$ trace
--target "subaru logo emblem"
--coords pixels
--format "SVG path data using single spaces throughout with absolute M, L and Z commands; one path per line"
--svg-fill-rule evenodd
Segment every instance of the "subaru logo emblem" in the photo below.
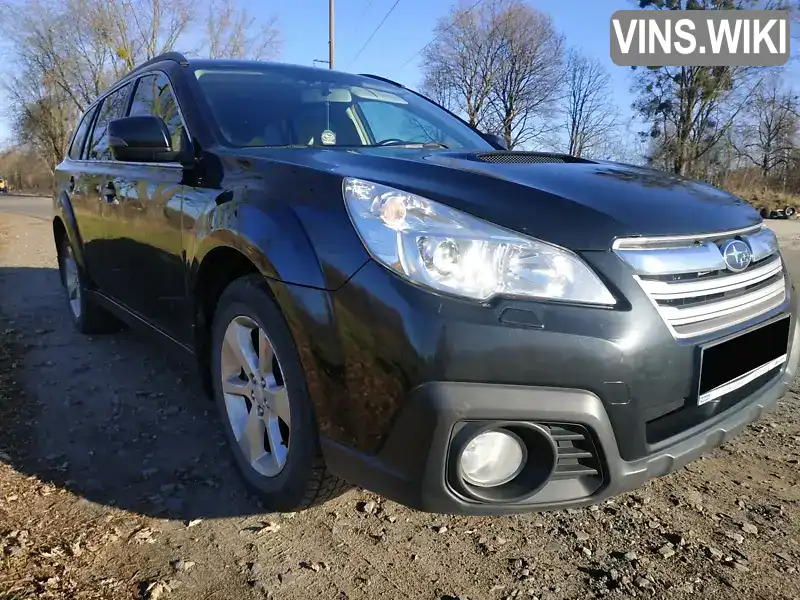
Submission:
M 744 242 L 740 240 L 735 239 L 725 242 L 720 249 L 727 269 L 733 272 L 741 272 L 747 269 L 752 261 L 752 253 L 748 245 Z

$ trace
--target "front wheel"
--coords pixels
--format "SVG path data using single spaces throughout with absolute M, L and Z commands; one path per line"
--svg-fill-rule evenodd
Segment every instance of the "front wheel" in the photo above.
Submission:
M 321 453 L 314 414 L 307 389 L 304 371 L 290 331 L 262 276 L 250 275 L 233 282 L 221 296 L 214 318 L 211 349 L 211 363 L 214 395 L 234 460 L 245 480 L 262 498 L 269 511 L 288 511 L 302 509 L 325 501 L 344 491 L 346 485 L 327 470 Z

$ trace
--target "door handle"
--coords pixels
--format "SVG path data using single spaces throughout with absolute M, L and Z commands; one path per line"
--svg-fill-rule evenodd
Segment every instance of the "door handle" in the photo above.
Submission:
M 73 192 L 75 188 L 75 181 L 74 176 L 71 176 L 68 183 L 68 190 L 69 192 Z
M 116 199 L 116 190 L 113 182 L 109 182 L 106 186 L 102 191 L 102 195 L 104 199 L 108 204 L 113 203 Z

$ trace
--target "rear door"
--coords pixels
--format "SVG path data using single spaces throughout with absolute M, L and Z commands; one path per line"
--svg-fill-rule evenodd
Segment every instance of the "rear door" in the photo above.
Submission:
M 182 186 L 183 168 L 179 163 L 123 163 L 111 161 L 115 194 L 106 222 L 106 242 L 109 253 L 115 258 L 111 284 L 114 297 L 128 308 L 173 337 L 184 337 L 186 292 L 181 231 Z M 135 81 L 129 111 L 129 116 L 152 115 L 163 119 L 170 133 L 173 149 L 177 150 L 188 143 L 185 128 L 169 78 L 164 72 L 146 73 Z
M 85 155 L 87 143 L 97 111 L 97 104 L 87 110 L 80 121 L 65 160 L 57 167 L 56 178 L 57 189 L 64 192 L 69 199 L 77 227 L 77 235 L 79 236 L 86 268 L 90 279 L 94 281 L 95 268 L 100 269 L 98 262 L 100 254 L 97 244 L 102 241 L 102 223 L 101 208 L 96 194 L 91 192 L 91 182 L 86 173 Z
M 119 165 L 114 165 L 108 145 L 107 128 L 109 122 L 125 114 L 132 84 L 127 83 L 110 93 L 100 102 L 91 135 L 88 137 L 84 151 L 85 160 L 82 164 L 82 191 L 86 196 L 86 203 L 93 208 L 93 217 L 89 219 L 91 242 L 91 254 L 89 270 L 93 281 L 103 293 L 116 298 L 116 276 L 119 267 L 120 257 L 109 252 L 108 236 L 109 222 L 116 204 L 115 181 L 119 176 Z

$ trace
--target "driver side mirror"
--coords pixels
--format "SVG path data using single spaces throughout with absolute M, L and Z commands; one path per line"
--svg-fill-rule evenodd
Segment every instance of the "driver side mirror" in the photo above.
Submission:
M 505 139 L 501 136 L 493 133 L 486 132 L 481 134 L 483 138 L 498 150 L 508 150 L 508 146 Z
M 171 138 L 167 125 L 161 118 L 150 115 L 124 117 L 111 121 L 108 126 L 108 145 L 115 160 L 133 162 L 176 162 L 179 158 L 180 152 L 173 150 Z

